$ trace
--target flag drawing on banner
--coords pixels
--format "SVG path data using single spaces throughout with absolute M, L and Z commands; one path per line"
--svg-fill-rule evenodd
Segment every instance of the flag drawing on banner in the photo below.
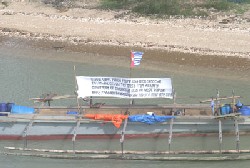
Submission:
M 139 52 L 135 51 L 133 52 L 131 52 L 131 67 L 137 66 L 140 65 L 141 60 L 144 53 L 143 52 Z

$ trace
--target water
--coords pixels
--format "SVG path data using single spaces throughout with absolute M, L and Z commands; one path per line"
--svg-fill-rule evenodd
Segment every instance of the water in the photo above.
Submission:
M 76 75 L 95 76 L 108 76 L 129 77 L 129 58 L 119 56 L 115 57 L 98 55 L 87 53 L 77 53 L 53 50 L 48 50 L 34 49 L 9 45 L 0 47 L 0 102 L 14 102 L 21 105 L 34 105 L 28 98 L 40 96 L 44 93 L 56 93 L 59 95 L 74 93 L 75 86 L 73 66 L 76 65 Z M 199 100 L 208 98 L 216 95 L 216 89 L 220 89 L 220 96 L 230 96 L 233 89 L 237 95 L 243 96 L 242 101 L 243 104 L 249 104 L 250 100 L 249 72 L 240 72 L 223 69 L 209 69 L 198 67 L 188 67 L 164 63 L 160 63 L 156 66 L 144 59 L 141 65 L 132 70 L 132 77 L 171 77 L 173 81 L 173 85 L 179 97 L 187 97 L 176 99 L 180 103 L 199 103 Z M 118 167 L 122 168 L 135 167 L 141 168 L 144 167 L 184 167 L 188 168 L 199 167 L 209 168 L 220 167 L 249 167 L 250 161 L 238 161 L 200 162 L 196 161 L 182 162 L 168 161 L 170 162 L 150 161 L 101 160 L 77 160 L 57 159 L 41 158 L 25 156 L 10 156 L 1 154 L 0 161 L 3 166 L 7 168 L 29 168 L 51 167 L 55 168 L 82 167 L 91 167 L 95 168 L 104 167 Z M 188 138 L 174 138 L 171 150 L 219 150 L 218 137 L 190 137 Z M 125 150 L 145 150 L 160 151 L 168 150 L 168 146 L 167 139 L 152 139 L 125 140 Z M 76 149 L 120 150 L 120 145 L 119 140 L 86 140 L 76 140 Z M 66 141 L 28 141 L 28 147 L 35 148 L 58 149 L 72 149 L 72 141 L 64 140 Z M 223 137 L 223 149 L 235 149 L 235 136 Z M 4 152 L 4 146 L 8 146 L 23 147 L 23 141 L 0 141 L 1 152 Z M 240 149 L 249 149 L 249 136 L 241 136 Z M 62 100 L 53 102 L 53 105 L 76 105 L 76 100 Z M 171 103 L 170 100 L 139 100 L 135 103 Z M 125 101 L 117 101 L 114 103 L 128 103 Z M 196 97 L 191 99 L 189 96 Z
M 129 58 L 118 56 L 113 57 L 109 56 L 104 56 L 96 54 L 66 52 L 53 50 L 44 50 L 14 47 L 0 47 L 0 82 L 1 86 L 0 91 L 0 101 L 9 102 L 13 102 L 25 105 L 34 105 L 28 98 L 37 97 L 45 93 L 55 93 L 59 95 L 70 94 L 74 94 L 75 84 L 74 72 L 73 67 L 76 66 L 76 75 L 89 76 L 101 76 L 128 77 L 130 72 L 129 69 Z M 243 104 L 249 104 L 250 96 L 250 90 L 249 83 L 250 81 L 249 72 L 241 72 L 224 69 L 212 69 L 197 67 L 187 67 L 164 63 L 152 64 L 146 60 L 142 60 L 144 61 L 141 66 L 137 67 L 132 70 L 132 77 L 171 77 L 173 82 L 173 86 L 177 93 L 177 103 L 199 103 L 200 100 L 210 98 L 216 95 L 216 89 L 220 90 L 220 96 L 231 96 L 234 89 L 235 94 L 244 97 L 241 99 Z M 137 100 L 138 103 L 158 102 L 159 103 L 172 103 L 168 100 Z M 59 101 L 53 102 L 54 105 L 67 104 L 74 104 L 68 100 L 66 101 Z

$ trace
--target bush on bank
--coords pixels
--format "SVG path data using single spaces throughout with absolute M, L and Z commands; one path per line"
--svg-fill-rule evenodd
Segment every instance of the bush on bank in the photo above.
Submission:
M 125 9 L 130 10 L 139 14 L 146 15 L 156 15 L 160 16 L 169 15 L 173 15 L 196 16 L 204 16 L 208 15 L 208 11 L 210 10 L 214 10 L 218 12 L 223 11 L 223 12 L 233 10 L 237 13 L 244 12 L 246 9 L 246 4 L 250 4 L 250 0 L 101 0 L 101 8 L 105 9 L 109 9 L 113 10 L 118 9 Z

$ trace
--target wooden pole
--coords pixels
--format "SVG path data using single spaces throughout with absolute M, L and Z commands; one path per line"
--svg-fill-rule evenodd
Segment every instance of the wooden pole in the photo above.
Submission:
M 121 147 L 122 157 L 124 154 L 124 142 L 125 132 L 127 125 L 127 119 L 128 121 L 127 117 L 124 122 L 123 131 L 122 129 L 120 143 L 121 143 Z
M 199 154 L 197 155 L 204 154 L 250 154 L 250 150 L 238 150 L 240 151 L 234 150 L 220 150 L 222 151 L 216 150 L 204 150 L 198 151 L 194 150 L 186 151 L 171 151 L 170 153 L 167 151 L 125 151 L 124 149 L 123 153 L 125 154 L 129 154 L 146 155 L 163 155 L 170 154 L 174 155 L 185 154 Z M 74 150 L 76 151 L 70 150 L 63 150 L 47 149 L 43 149 L 27 148 L 9 147 L 4 147 L 4 149 L 6 149 L 10 151 L 17 151 L 36 152 L 53 153 L 57 153 L 76 154 L 121 154 L 122 152 L 119 150 L 120 151 L 101 150 L 103 151 L 93 150 Z
M 174 120 L 172 117 L 170 123 L 169 136 L 168 141 L 169 149 L 169 153 L 170 153 L 172 138 L 172 134 L 173 130 L 172 132 L 173 126 L 173 121 L 174 123 L 173 119 Z M 172 115 L 173 117 L 176 110 L 176 106 L 175 108 L 176 102 L 176 95 L 175 91 L 173 91 L 174 95 L 173 96 L 174 109 L 172 113 Z
M 75 83 L 75 90 L 76 88 L 75 92 L 77 96 L 76 97 L 78 110 L 79 114 L 81 114 L 80 105 L 77 92 L 78 89 L 76 75 L 76 68 L 74 64 L 74 69 Z
M 220 90 L 216 89 L 217 90 L 216 99 L 216 107 L 217 115 L 219 115 L 219 114 L 218 110 L 220 105 L 218 104 L 220 104 L 219 97 L 219 91 Z
M 168 140 L 169 150 L 169 154 L 170 152 L 172 139 L 172 135 L 173 123 L 173 118 L 171 118 L 170 125 L 169 136 Z
M 80 119 L 77 119 L 77 124 L 74 129 L 74 134 L 72 138 L 73 146 L 73 151 L 75 151 L 75 142 L 77 134 L 77 131 L 80 126 Z
M 143 156 L 138 155 L 126 156 L 122 157 L 115 155 L 80 155 L 82 156 L 74 155 L 59 155 L 51 154 L 53 155 L 48 154 L 44 154 L 26 153 L 9 153 L 5 152 L 4 154 L 6 155 L 25 156 L 29 156 L 46 158 L 63 159 L 75 159 L 79 160 L 90 159 L 110 159 L 133 160 L 142 160 L 161 161 L 223 161 L 242 160 L 250 160 L 250 155 L 229 156 L 218 156 L 220 157 L 212 156 L 206 156 L 204 157 L 198 156 L 199 157 L 187 156 L 188 157 L 184 156 L 178 157 L 174 156 L 170 157 L 160 156 L 147 156 L 143 155 Z
M 238 122 L 237 118 L 235 118 L 234 121 L 235 130 L 236 140 L 236 150 L 239 152 L 240 151 L 239 147 L 240 141 L 239 133 Z
M 219 150 L 221 154 L 222 148 L 222 126 L 220 118 L 219 121 Z
M 220 100 L 224 100 L 231 99 L 234 97 L 230 96 L 228 97 L 221 97 L 217 98 L 216 96 L 217 99 L 215 99 L 219 101 Z M 199 102 L 201 103 L 211 102 L 212 99 L 206 99 L 208 100 L 203 100 Z M 241 98 L 241 96 L 234 96 L 235 100 L 237 98 Z
M 132 66 L 131 68 L 132 61 L 131 57 L 132 51 L 130 53 L 130 64 L 129 77 L 130 79 L 132 76 Z M 130 99 L 130 100 L 129 104 L 132 105 L 134 104 L 134 99 Z
M 233 89 L 232 91 L 232 108 L 231 106 L 232 110 L 232 113 L 235 113 L 234 109 L 235 105 L 235 94 Z
M 36 114 L 34 114 L 31 119 L 28 125 L 26 126 L 22 136 L 24 139 L 24 147 L 27 148 L 27 138 L 30 127 L 32 127 Z
M 76 76 L 76 68 L 74 64 L 74 70 L 75 82 L 75 86 L 76 90 L 75 91 L 77 96 L 76 97 L 77 103 L 78 113 L 81 114 L 81 109 L 79 101 L 77 92 L 78 88 Z M 77 131 L 80 126 L 80 118 L 77 118 L 77 123 L 74 129 L 74 134 L 72 138 L 73 147 L 73 151 L 75 151 L 75 142 L 77 134 Z

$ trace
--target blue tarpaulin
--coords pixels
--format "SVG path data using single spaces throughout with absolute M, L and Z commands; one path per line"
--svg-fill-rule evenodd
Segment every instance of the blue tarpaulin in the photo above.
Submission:
M 142 115 L 133 115 L 128 117 L 128 120 L 131 122 L 142 122 L 148 124 L 154 124 L 160 122 L 164 122 L 170 119 L 175 118 L 174 116 L 164 116 L 150 115 L 144 114 Z
M 23 106 L 17 105 L 13 105 L 11 111 L 12 114 L 34 114 L 35 113 L 35 109 L 32 107 Z
M 240 112 L 242 116 L 250 116 L 250 107 L 246 106 L 244 106 L 238 110 L 239 114 Z

